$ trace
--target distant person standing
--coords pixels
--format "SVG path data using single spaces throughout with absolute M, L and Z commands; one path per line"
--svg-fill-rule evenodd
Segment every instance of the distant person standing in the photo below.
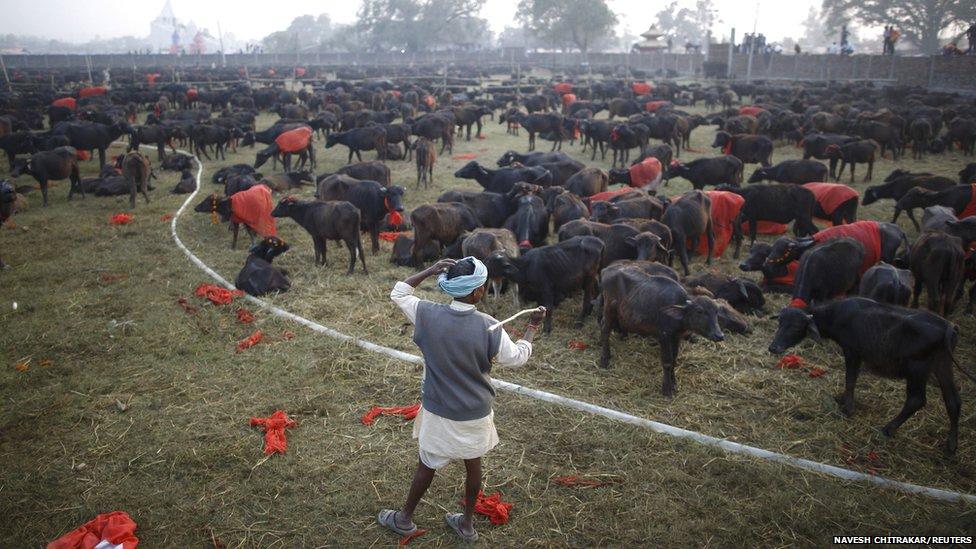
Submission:
M 794 49 L 795 55 L 801 55 L 802 52 L 801 47 L 798 43 L 794 45 Z
M 889 54 L 893 56 L 895 53 L 895 47 L 897 42 L 900 37 L 900 33 L 901 32 L 897 31 L 892 25 L 890 33 L 890 37 Z
M 968 45 L 966 52 L 967 55 L 976 55 L 976 23 L 972 23 L 967 29 L 966 34 Z
M 883 55 L 887 55 L 889 53 L 891 42 L 891 27 L 886 25 L 884 28 L 883 39 Z

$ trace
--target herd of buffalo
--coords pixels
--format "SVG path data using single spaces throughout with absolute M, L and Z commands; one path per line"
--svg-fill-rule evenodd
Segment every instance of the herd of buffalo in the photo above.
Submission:
M 70 180 L 69 194 L 128 195 L 134 209 L 139 191 L 148 203 L 153 164 L 182 174 L 174 194 L 195 191 L 194 157 L 175 151 L 180 145 L 206 161 L 242 147 L 255 147 L 255 163 L 223 167 L 211 176 L 225 191 L 205 196 L 194 210 L 231 223 L 234 247 L 242 224 L 253 242 L 236 286 L 255 295 L 288 290 L 292 282 L 272 261 L 290 247 L 276 235 L 275 218 L 290 218 L 312 236 L 316 264 L 326 265 L 326 242 L 342 240 L 349 252 L 348 272 L 368 269 L 361 235 L 368 232 L 373 255 L 384 237 L 393 241 L 392 263 L 414 269 L 442 257 L 477 256 L 487 264 L 493 297 L 503 293 L 547 307 L 546 332 L 551 330 L 554 312 L 565 299 L 581 295 L 578 323 L 594 311 L 601 330 L 601 367 L 611 365 L 611 332 L 649 336 L 658 343 L 663 371 L 662 394 L 674 394 L 679 347 L 692 333 L 714 342 L 749 330 L 749 315 L 763 311 L 767 293 L 786 293 L 793 299 L 781 312 L 769 352 L 780 354 L 808 337 L 836 341 L 846 361 L 842 411 L 853 413 L 855 385 L 862 363 L 879 375 L 907 381 L 904 408 L 882 430 L 888 436 L 926 403 L 926 384 L 932 375 L 940 387 L 950 422 L 945 451 L 956 452 L 961 401 L 953 375 L 959 328 L 947 319 L 964 296 L 965 282 L 976 278 L 976 163 L 965 163 L 976 145 L 976 103 L 973 98 L 912 88 L 863 85 L 688 84 L 631 82 L 622 80 L 536 82 L 531 90 L 509 85 L 440 89 L 430 80 L 335 80 L 296 92 L 241 84 L 207 90 L 179 83 L 0 93 L 0 147 L 8 157 L 11 178 L 34 177 L 48 206 L 48 181 Z M 473 160 L 452 175 L 478 183 L 445 191 L 435 201 L 404 210 L 406 188 L 393 184 L 388 161 L 415 162 L 418 188 L 431 186 L 438 155 L 453 151 L 455 139 L 481 138 L 485 123 L 504 124 L 513 144 L 526 135 L 528 152 L 507 151 L 490 167 Z M 897 169 L 862 193 L 852 187 L 858 164 L 871 182 L 875 160 L 887 156 L 904 162 L 910 152 L 912 160 L 932 156 L 958 165 L 958 179 Z M 728 253 L 755 279 L 689 268 L 693 254 L 704 256 L 706 265 Z M 341 145 L 348 150 L 348 164 L 331 174 L 318 170 L 314 145 L 323 141 L 326 149 Z M 712 125 L 714 154 L 683 162 L 693 130 Z M 0 180 L 0 218 L 7 220 L 26 186 Z M 882 201 L 893 204 L 890 222 L 858 219 L 858 207 Z M 611 170 L 588 166 L 562 151 L 565 144 L 610 162 Z M 78 165 L 98 152 L 99 177 L 81 179 Z M 799 148 L 803 159 L 775 161 L 776 145 Z M 665 196 L 669 180 L 686 179 L 695 190 Z M 107 148 L 127 136 L 129 152 L 106 159 Z M 280 116 L 270 127 L 258 129 L 254 123 L 262 110 Z M 917 232 L 909 236 L 895 223 L 904 211 Z M 288 191 L 314 185 L 314 199 L 299 199 Z M 757 242 L 757 234 L 780 235 L 791 225 L 793 235 Z M 965 313 L 973 313 L 976 286 L 970 286 Z M 268 176 L 257 171 L 269 162 L 283 171 Z M 552 143 L 549 151 L 536 151 L 537 139 Z M 374 151 L 377 160 L 362 161 L 363 151 Z M 741 245 L 748 235 L 749 249 L 740 259 Z M 700 103 L 707 114 L 690 113 Z

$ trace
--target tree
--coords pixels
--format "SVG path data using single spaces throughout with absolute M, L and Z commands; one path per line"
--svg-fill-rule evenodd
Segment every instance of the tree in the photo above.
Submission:
M 838 29 L 846 17 L 868 26 L 894 25 L 904 38 L 916 44 L 924 53 L 935 54 L 940 51 L 940 34 L 947 30 L 961 30 L 966 23 L 976 19 L 976 3 L 971 0 L 823 0 L 823 9 L 827 16 L 828 28 Z
M 322 14 L 317 17 L 310 15 L 305 15 L 295 18 L 285 30 L 272 33 L 262 40 L 266 50 L 272 53 L 289 53 L 317 49 L 321 44 L 326 43 L 331 39 L 335 31 L 330 18 L 327 14 Z
M 656 18 L 659 27 L 672 41 L 676 45 L 692 44 L 701 45 L 706 38 L 707 34 L 718 21 L 717 11 L 714 7 L 712 0 L 698 0 L 693 8 L 679 7 L 678 2 L 673 1 L 657 14 Z
M 804 32 L 799 42 L 803 45 L 806 51 L 811 52 L 815 48 L 827 46 L 829 42 L 829 36 L 824 18 L 820 12 L 815 7 L 811 6 L 805 19 L 802 24 Z
M 410 52 L 423 51 L 441 44 L 456 44 L 460 41 L 454 32 L 470 32 L 474 28 L 486 29 L 488 23 L 477 17 L 486 0 L 364 0 L 358 14 L 358 28 L 366 37 L 373 51 L 403 50 Z
M 543 43 L 562 48 L 574 47 L 585 53 L 600 39 L 611 33 L 617 21 L 617 16 L 608 6 L 605 0 L 519 0 L 517 18 L 525 27 Z

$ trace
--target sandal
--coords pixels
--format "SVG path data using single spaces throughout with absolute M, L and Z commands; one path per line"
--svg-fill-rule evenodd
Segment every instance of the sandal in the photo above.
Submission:
M 478 535 L 477 531 L 474 531 L 470 534 L 466 534 L 462 531 L 461 522 L 464 515 L 461 513 L 445 514 L 445 521 L 461 538 L 464 542 L 474 542 L 478 540 Z
M 402 536 L 408 536 L 417 531 L 417 526 L 411 522 L 410 527 L 406 528 L 399 527 L 396 522 L 396 515 L 398 511 L 390 509 L 382 509 L 377 516 L 377 523 Z

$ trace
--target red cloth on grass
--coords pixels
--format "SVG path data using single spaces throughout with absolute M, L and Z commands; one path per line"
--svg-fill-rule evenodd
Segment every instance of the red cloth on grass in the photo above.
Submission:
M 236 348 L 236 352 L 239 353 L 259 343 L 264 340 L 264 335 L 261 330 L 257 330 L 246 338 L 238 342 Z
M 278 146 L 281 153 L 296 153 L 304 150 L 308 147 L 312 134 L 312 129 L 307 126 L 302 126 L 282 133 L 275 138 L 275 142 Z
M 231 203 L 231 221 L 235 223 L 243 223 L 262 237 L 277 236 L 275 219 L 271 215 L 273 208 L 271 190 L 262 183 L 244 191 L 236 193 L 230 197 Z
M 830 227 L 816 233 L 813 237 L 814 241 L 818 244 L 834 239 L 845 237 L 853 238 L 862 244 L 866 252 L 859 272 L 862 274 L 881 260 L 881 239 L 878 222 L 874 221 L 858 221 L 854 223 Z
M 856 199 L 859 197 L 859 193 L 847 185 L 821 182 L 804 183 L 803 186 L 813 192 L 816 200 L 827 215 L 832 215 L 839 206 L 852 198 Z
M 976 215 L 976 184 L 972 184 L 971 187 L 972 194 L 971 195 L 970 201 L 963 210 L 957 217 L 960 219 L 971 216 Z
M 738 215 L 745 201 L 743 197 L 732 192 L 711 190 L 704 193 L 711 199 L 711 219 L 715 237 L 713 251 L 713 257 L 721 257 L 731 240 L 735 219 Z M 698 253 L 704 257 L 707 253 L 707 239 L 701 239 L 698 248 Z
M 645 104 L 645 110 L 649 112 L 655 112 L 661 108 L 667 105 L 672 104 L 668 101 L 664 100 L 657 100 L 655 101 L 650 101 Z
M 592 195 L 589 198 L 591 205 L 597 202 L 604 201 L 608 201 L 614 197 L 633 192 L 633 189 L 629 187 L 624 187 L 620 189 L 610 191 L 606 191 Z
M 508 523 L 510 511 L 513 507 L 512 503 L 502 502 L 500 492 L 493 493 L 489 496 L 485 496 L 480 490 L 475 503 L 474 511 L 489 518 L 493 525 L 502 525 Z
M 66 97 L 64 98 L 56 99 L 50 104 L 57 107 L 64 107 L 74 111 L 77 107 L 77 102 L 75 98 L 71 97 Z
M 578 97 L 574 94 L 570 93 L 566 93 L 562 95 L 562 105 L 565 107 L 577 101 Z
M 634 82 L 631 87 L 632 91 L 637 95 L 646 95 L 650 94 L 653 90 L 653 86 L 649 83 L 645 82 Z
M 739 112 L 740 115 L 746 115 L 755 116 L 766 110 L 758 106 L 754 106 L 748 105 L 750 106 L 744 106 L 740 107 Z
M 122 225 L 127 224 L 133 221 L 134 218 L 131 214 L 121 213 L 113 215 L 110 219 L 110 223 L 113 225 Z
M 93 96 L 103 95 L 107 92 L 107 88 L 100 86 L 94 86 L 92 87 L 88 87 L 82 88 L 79 92 L 79 97 L 82 98 Z
M 362 416 L 361 421 L 364 425 L 372 425 L 376 418 L 382 415 L 402 415 L 406 421 L 413 420 L 419 412 L 420 406 L 420 402 L 409 406 L 393 407 L 384 407 L 374 406 Z
M 570 94 L 573 89 L 573 84 L 565 82 L 561 82 L 553 85 L 553 88 L 556 93 L 563 94 Z
M 211 284 L 201 284 L 194 290 L 194 295 L 207 299 L 216 305 L 223 305 L 231 303 L 234 297 L 242 296 L 244 292 L 239 290 L 230 290 Z
M 126 512 L 116 511 L 97 515 L 94 519 L 48 543 L 46 549 L 92 549 L 104 540 L 114 545 L 120 545 L 125 549 L 136 549 L 140 540 L 134 535 L 137 525 Z
M 662 175 L 662 166 L 659 160 L 653 156 L 645 159 L 641 162 L 629 168 L 630 183 L 631 187 L 642 187 L 650 183 Z
M 269 455 L 273 453 L 285 453 L 287 449 L 287 441 L 284 429 L 296 427 L 297 423 L 288 417 L 286 413 L 281 410 L 276 410 L 273 414 L 265 418 L 250 417 L 250 426 L 263 426 L 265 430 L 264 435 L 265 446 L 264 449 L 264 454 Z

